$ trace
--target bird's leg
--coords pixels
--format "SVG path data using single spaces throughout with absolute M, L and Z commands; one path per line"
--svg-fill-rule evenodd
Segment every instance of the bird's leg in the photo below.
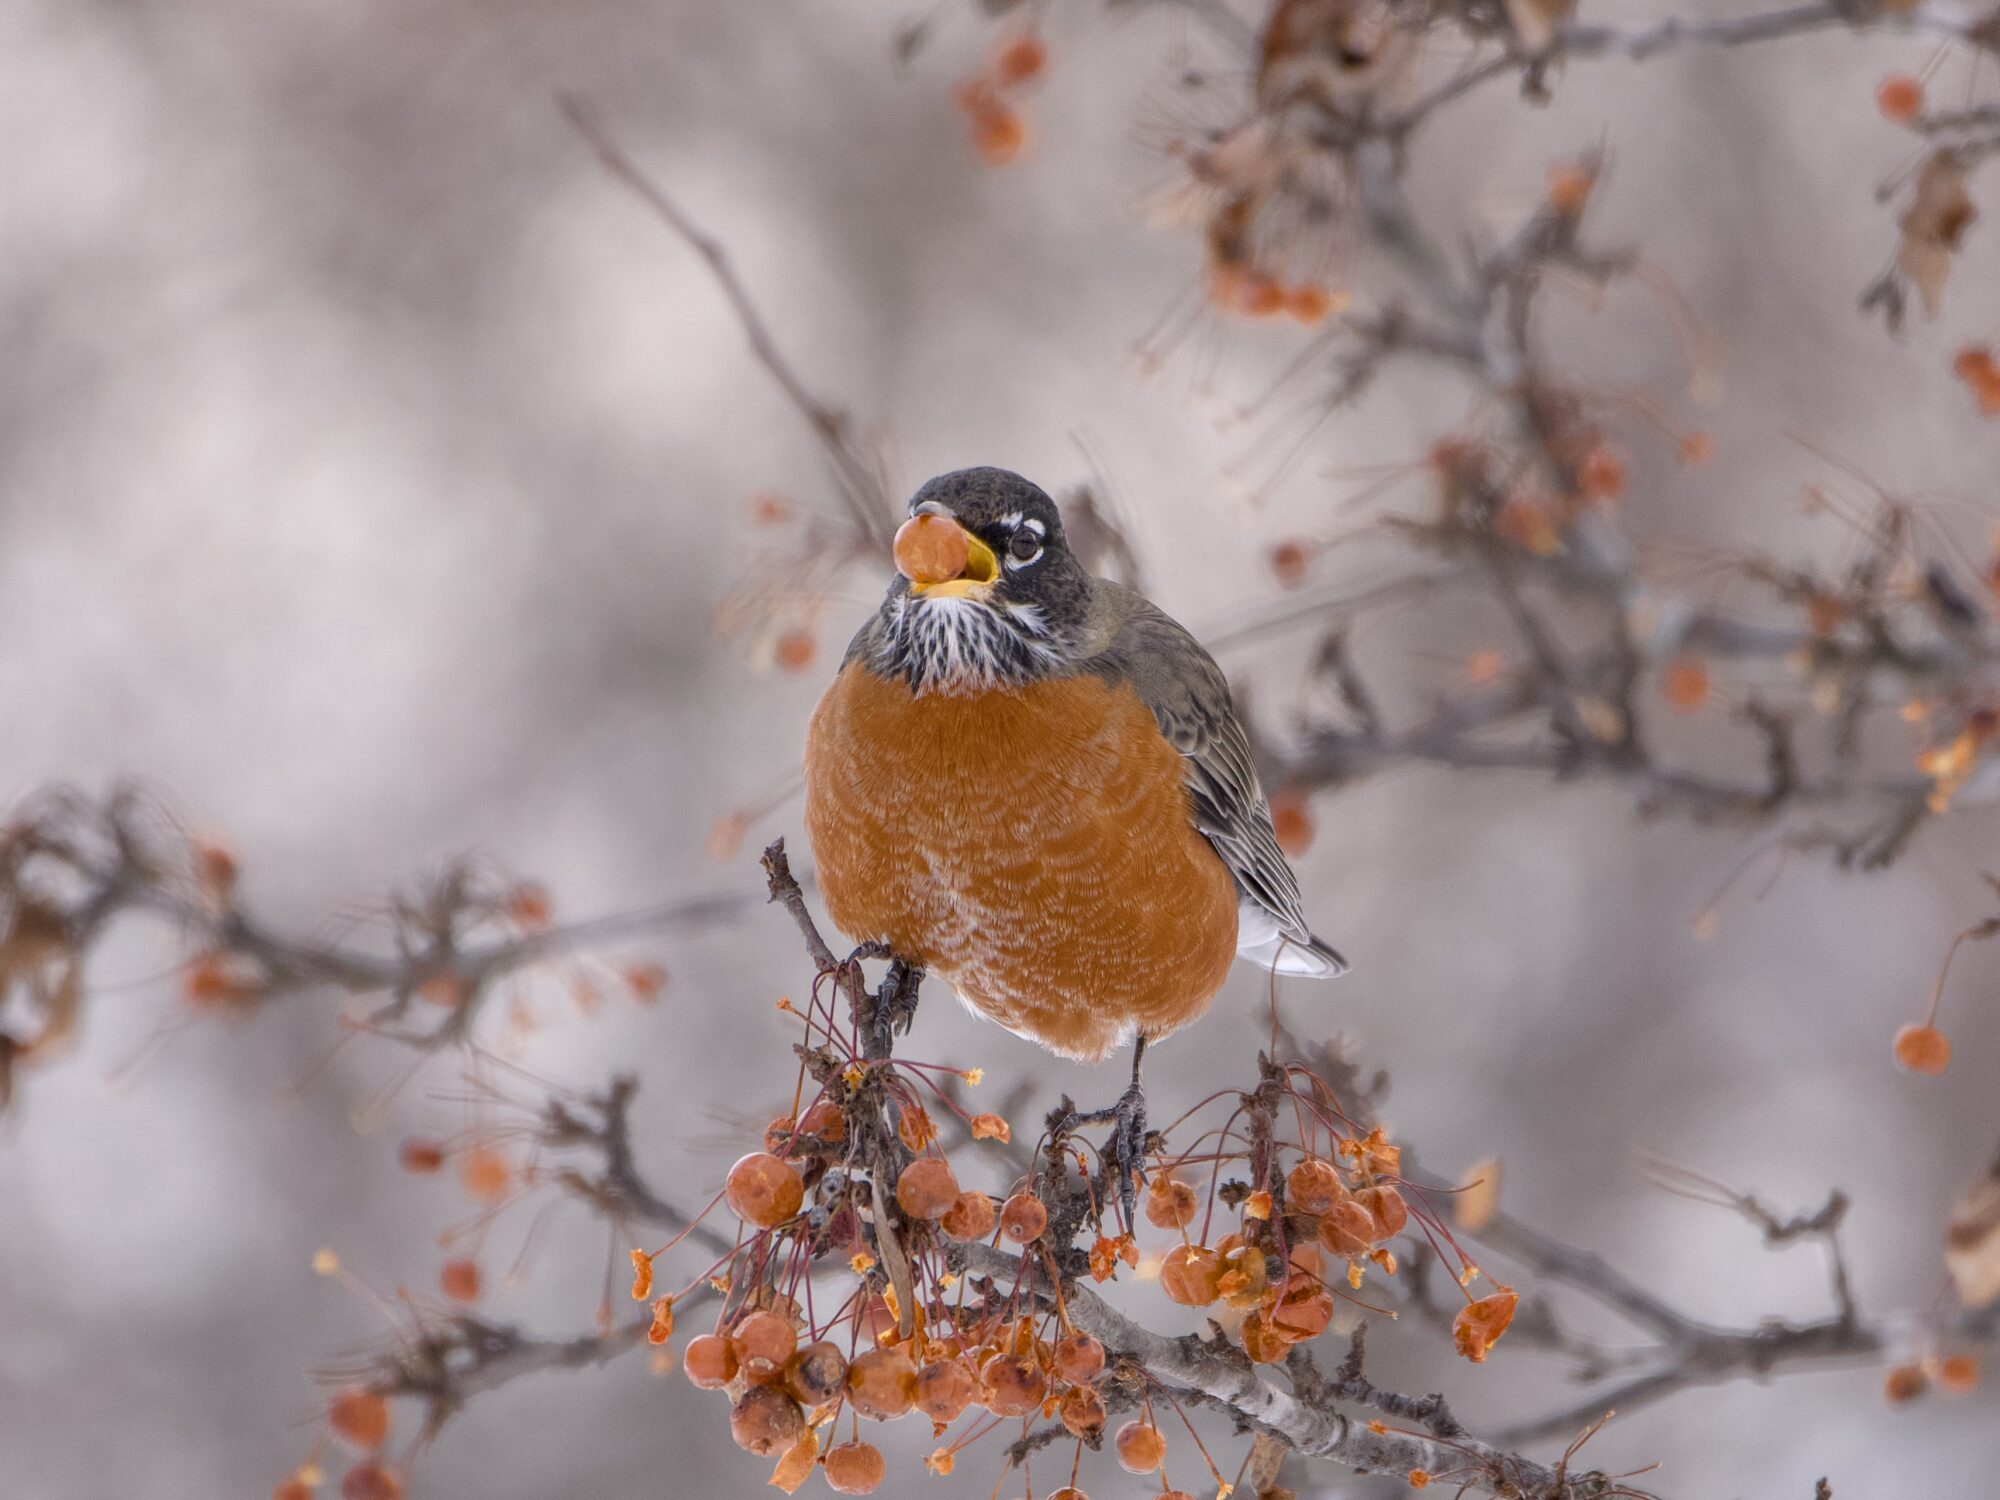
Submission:
M 1112 1123 L 1114 1127 L 1105 1144 L 1103 1155 L 1106 1179 L 1115 1171 L 1118 1195 L 1128 1226 L 1135 1224 L 1136 1181 L 1143 1171 L 1148 1134 L 1147 1113 L 1140 1072 L 1147 1038 L 1141 1035 L 1135 1043 L 1131 1085 L 1113 1106 L 1087 1113 L 1072 1113 L 1070 1124 Z
M 907 1033 L 914 1019 L 923 973 L 922 969 L 899 958 L 893 958 L 878 991 L 871 1015 L 866 1051 L 872 1057 L 890 1056 L 892 1037 Z

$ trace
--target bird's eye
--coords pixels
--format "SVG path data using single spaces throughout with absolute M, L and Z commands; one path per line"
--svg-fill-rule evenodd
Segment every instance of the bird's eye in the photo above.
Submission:
M 1014 533 L 1008 547 L 1009 556 L 1014 561 L 1025 564 L 1034 560 L 1042 552 L 1042 541 L 1034 532 L 1024 527 Z

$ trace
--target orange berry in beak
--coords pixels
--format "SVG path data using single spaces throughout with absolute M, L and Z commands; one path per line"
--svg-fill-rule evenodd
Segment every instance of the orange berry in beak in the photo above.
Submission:
M 897 569 L 914 584 L 933 585 L 961 577 L 965 572 L 970 553 L 968 536 L 957 523 L 947 517 L 932 515 L 918 515 L 905 522 L 895 535 L 893 553 Z

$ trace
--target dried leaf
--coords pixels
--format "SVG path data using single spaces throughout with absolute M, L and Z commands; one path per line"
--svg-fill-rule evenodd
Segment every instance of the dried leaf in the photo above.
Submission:
M 1968 1307 L 1985 1307 L 2000 1299 L 2000 1161 L 1964 1192 L 1955 1206 L 1946 1233 L 1946 1265 L 1961 1302 Z
M 1940 149 L 1927 160 L 1918 174 L 1913 201 L 1899 222 L 1903 237 L 1897 253 L 1897 268 L 1918 288 L 1927 316 L 1936 316 L 1940 308 L 1942 291 L 1950 271 L 1952 259 L 1965 232 L 1979 214 L 1965 187 L 1967 169 L 1962 159 L 1950 149 Z
M 819 1448 L 817 1429 L 808 1428 L 804 1436 L 783 1455 L 770 1477 L 769 1484 L 788 1494 L 795 1493 L 810 1476 L 818 1460 Z

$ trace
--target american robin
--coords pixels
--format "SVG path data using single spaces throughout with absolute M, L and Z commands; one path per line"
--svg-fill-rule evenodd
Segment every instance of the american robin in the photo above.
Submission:
M 1132 1088 L 1118 1108 L 1082 1118 L 1119 1118 L 1122 1151 L 1144 1139 L 1138 1062 L 1145 1046 L 1203 1015 L 1238 952 L 1279 973 L 1332 977 L 1347 965 L 1310 932 L 1222 672 L 1189 632 L 1133 590 L 1091 575 L 1068 549 L 1057 505 L 1036 485 L 1008 470 L 975 467 L 934 478 L 916 493 L 896 544 L 898 571 L 878 612 L 859 630 L 811 720 L 805 751 L 806 820 L 828 913 L 850 939 L 880 942 L 917 972 L 941 976 L 973 1010 L 1063 1056 L 1094 1062 L 1125 1041 L 1136 1041 Z

